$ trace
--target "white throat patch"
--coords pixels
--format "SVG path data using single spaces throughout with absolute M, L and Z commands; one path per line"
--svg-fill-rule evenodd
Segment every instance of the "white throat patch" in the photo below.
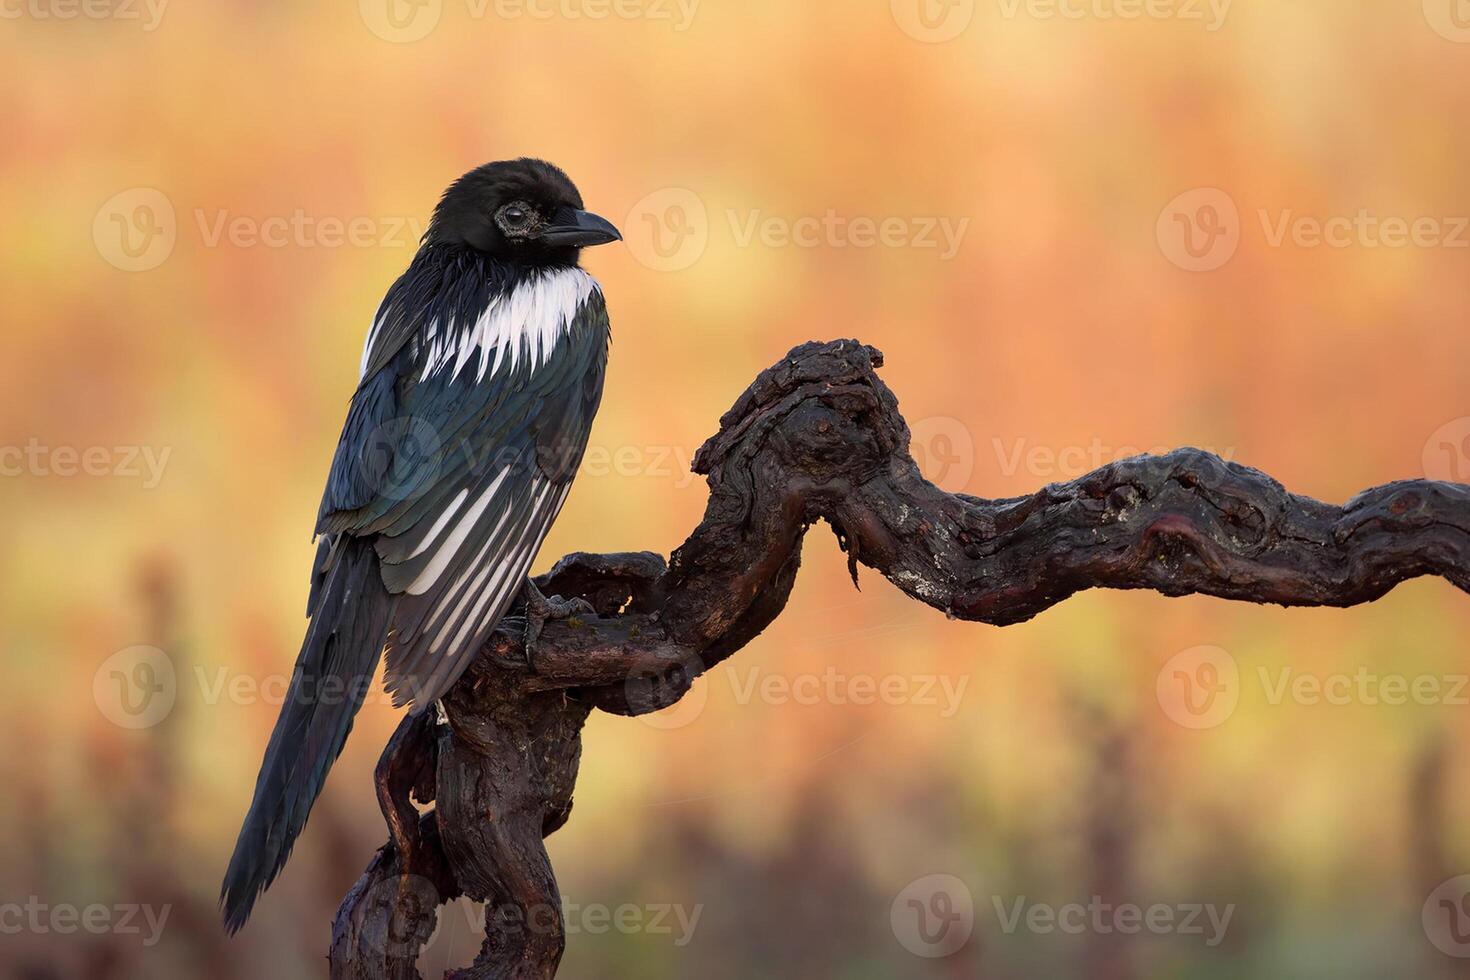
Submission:
M 452 365 L 453 381 L 478 354 L 476 381 L 498 370 L 506 360 L 513 371 L 524 359 L 533 370 L 545 363 L 591 294 L 601 289 L 595 279 L 579 268 L 537 273 L 519 284 L 508 293 L 495 298 L 472 325 L 430 323 L 425 338 L 429 351 L 423 375 L 424 379 Z M 376 322 L 368 337 L 368 350 L 381 325 Z M 365 348 L 362 368 L 366 369 L 368 352 Z
M 513 371 L 524 358 L 533 370 L 545 363 L 585 302 L 598 285 L 592 277 L 580 269 L 564 269 L 536 275 L 520 283 L 510 292 L 493 300 L 470 330 L 444 330 L 442 340 L 435 324 L 430 330 L 431 353 L 426 363 L 425 377 L 453 363 L 453 380 L 479 352 L 476 380 L 483 380 L 488 372 L 493 375 L 507 358 Z

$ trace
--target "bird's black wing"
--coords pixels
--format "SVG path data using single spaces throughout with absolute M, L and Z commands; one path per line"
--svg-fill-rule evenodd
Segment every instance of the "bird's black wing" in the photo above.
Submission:
M 489 338 L 476 349 L 434 324 L 414 333 L 389 322 L 376 323 L 363 364 L 382 365 L 359 386 L 328 482 L 317 530 L 330 538 L 371 538 L 381 565 L 381 578 L 395 602 L 387 642 L 387 684 L 397 704 L 412 703 L 419 710 L 443 694 L 467 665 L 522 586 L 536 552 L 564 502 L 583 454 L 601 394 L 607 356 L 608 318 L 600 292 L 592 288 L 563 331 L 543 334 L 528 344 L 517 337 Z M 543 320 L 545 311 L 525 310 L 518 313 Z M 397 351 L 374 350 L 397 343 Z

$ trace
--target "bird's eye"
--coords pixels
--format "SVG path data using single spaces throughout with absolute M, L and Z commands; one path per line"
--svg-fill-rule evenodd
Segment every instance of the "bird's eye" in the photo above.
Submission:
M 514 227 L 524 226 L 529 219 L 529 213 L 523 206 L 512 204 L 504 208 L 501 213 L 503 221 L 508 225 Z

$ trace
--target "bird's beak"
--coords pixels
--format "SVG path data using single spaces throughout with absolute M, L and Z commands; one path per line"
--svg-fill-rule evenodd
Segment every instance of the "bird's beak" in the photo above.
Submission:
M 550 225 L 544 228 L 538 237 L 545 244 L 560 247 L 589 247 L 622 240 L 622 236 L 616 227 L 605 219 L 588 211 L 563 208 L 555 214 Z

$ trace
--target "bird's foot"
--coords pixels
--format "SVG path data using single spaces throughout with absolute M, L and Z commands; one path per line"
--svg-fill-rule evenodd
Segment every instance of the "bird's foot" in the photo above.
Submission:
M 525 613 L 524 650 L 527 666 L 534 671 L 534 658 L 535 646 L 546 623 L 550 621 L 567 619 L 579 615 L 592 615 L 596 611 L 590 602 L 581 598 L 564 599 L 560 596 L 547 597 L 541 592 L 532 579 L 527 578 L 523 591 L 525 599 Z

